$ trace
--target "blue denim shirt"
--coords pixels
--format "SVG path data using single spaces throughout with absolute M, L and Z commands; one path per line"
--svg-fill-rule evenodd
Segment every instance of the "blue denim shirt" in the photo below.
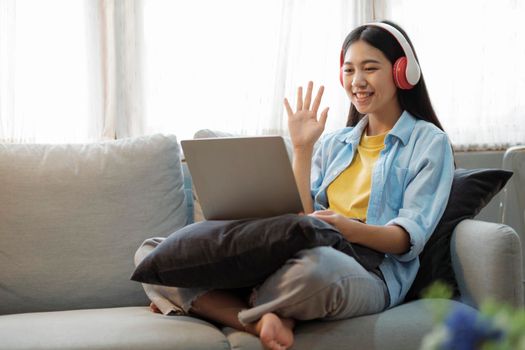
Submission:
M 418 256 L 437 225 L 445 209 L 453 181 L 454 165 L 452 149 L 447 135 L 431 123 L 417 119 L 405 110 L 395 125 L 385 137 L 385 147 L 381 152 L 372 172 L 371 190 L 367 215 L 367 224 L 378 225 L 398 225 L 404 228 L 410 236 L 410 250 L 403 255 L 387 254 L 379 267 L 384 277 L 390 296 L 390 308 L 401 303 L 414 280 L 419 267 L 419 260 Z M 348 127 L 324 136 L 313 156 L 311 180 L 311 189 L 314 200 L 314 210 L 328 209 L 327 187 L 343 171 L 347 168 L 353 159 L 362 134 L 368 123 L 366 115 L 355 127 Z

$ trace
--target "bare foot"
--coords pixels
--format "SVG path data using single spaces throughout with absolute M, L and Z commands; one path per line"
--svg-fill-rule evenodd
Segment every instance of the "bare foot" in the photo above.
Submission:
M 293 328 L 295 324 L 292 319 L 281 318 L 275 314 L 271 313 L 267 313 L 256 323 L 255 328 L 263 345 L 268 349 L 275 350 L 285 350 L 291 347 L 294 341 Z
M 149 307 L 150 307 L 150 310 L 155 313 L 161 313 L 160 309 L 152 302 Z

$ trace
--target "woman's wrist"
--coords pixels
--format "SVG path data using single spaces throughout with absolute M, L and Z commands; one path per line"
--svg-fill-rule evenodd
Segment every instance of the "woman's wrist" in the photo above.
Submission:
M 300 154 L 311 155 L 313 152 L 314 145 L 313 144 L 309 145 L 308 144 L 304 145 L 293 145 L 293 150 L 294 154 Z
M 344 221 L 343 226 L 341 232 L 346 239 L 350 242 L 355 243 L 360 243 L 359 240 L 360 233 L 362 229 L 363 228 L 359 226 L 365 225 L 362 221 L 354 218 L 344 218 Z

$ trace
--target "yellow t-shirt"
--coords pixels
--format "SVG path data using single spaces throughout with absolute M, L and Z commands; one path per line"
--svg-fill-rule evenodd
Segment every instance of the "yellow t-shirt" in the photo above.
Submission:
M 366 221 L 366 217 L 371 187 L 371 177 L 374 165 L 381 151 L 384 147 L 384 140 L 387 133 L 371 136 L 367 136 L 365 131 L 362 136 L 356 153 L 351 163 L 327 188 L 327 196 L 329 205 L 329 209 L 347 217 L 355 218 Z

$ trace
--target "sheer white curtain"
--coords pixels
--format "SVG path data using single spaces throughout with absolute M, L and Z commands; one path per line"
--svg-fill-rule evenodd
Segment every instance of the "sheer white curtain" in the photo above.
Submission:
M 98 37 L 91 29 L 90 21 L 97 17 L 93 1 L 79 0 L 0 0 L 0 141 L 5 142 L 77 142 L 97 139 L 97 121 L 93 117 L 96 113 L 97 105 L 92 87 L 97 85 L 93 72 L 96 61 L 90 53 Z
M 348 107 L 347 99 L 338 81 L 340 46 L 347 32 L 357 24 L 371 20 L 381 12 L 383 0 L 335 0 L 327 2 L 319 0 L 270 0 L 260 1 L 226 0 L 222 1 L 208 0 L 182 1 L 152 0 L 0 0 L 0 141 L 5 142 L 80 142 L 156 133 L 174 133 L 181 139 L 190 138 L 197 129 L 208 128 L 247 134 L 283 134 L 287 132 L 282 102 L 285 95 L 294 101 L 297 87 L 311 80 L 326 86 L 324 105 L 331 107 L 327 130 L 338 128 L 345 124 Z
M 267 0 L 263 1 L 215 0 L 176 1 L 160 0 L 0 0 L 0 139 L 4 142 L 81 142 L 106 138 L 116 138 L 160 132 L 177 134 L 180 139 L 189 138 L 201 127 L 247 134 L 286 134 L 286 117 L 281 103 L 285 95 L 294 101 L 297 87 L 311 80 L 326 87 L 323 105 L 330 106 L 327 130 L 333 130 L 345 124 L 349 103 L 338 81 L 338 65 L 340 45 L 345 35 L 356 25 L 375 19 L 389 18 L 407 29 L 415 45 L 435 108 L 457 149 L 492 149 L 525 142 L 525 65 L 525 26 L 521 23 L 525 15 L 525 2 L 513 0 L 479 1 L 357 0 Z
M 278 116 L 281 124 L 279 130 L 287 133 L 287 120 L 285 112 L 282 108 L 282 96 L 286 96 L 294 105 L 298 85 L 305 87 L 309 80 L 315 81 L 314 92 L 321 83 L 325 88 L 321 110 L 326 106 L 330 107 L 327 123 L 326 132 L 345 127 L 350 104 L 349 100 L 339 81 L 339 64 L 341 47 L 345 37 L 356 26 L 373 20 L 381 14 L 382 8 L 382 1 L 353 1 L 343 0 L 326 2 L 322 1 L 285 1 L 285 8 L 282 31 L 286 39 L 281 42 L 285 49 L 281 53 L 280 57 L 282 61 L 280 74 L 276 77 L 283 88 L 274 101 L 277 105 L 274 114 Z
M 167 132 L 176 134 L 180 139 L 191 138 L 198 129 L 207 128 L 246 134 L 286 134 L 286 122 L 282 102 L 285 96 L 294 101 L 297 87 L 310 81 L 327 86 L 323 105 L 330 106 L 328 129 L 344 126 L 348 109 L 347 99 L 338 81 L 340 48 L 346 33 L 358 23 L 374 18 L 374 1 L 265 0 L 261 1 L 226 0 L 218 2 L 213 0 L 188 1 L 144 0 L 144 133 Z
M 143 45 L 142 0 L 99 0 L 100 22 L 99 26 L 101 33 L 100 37 L 101 51 L 101 86 L 97 91 L 102 101 L 103 138 L 112 139 L 144 134 L 144 129 L 142 59 L 143 54 L 142 49 Z
M 74 143 L 123 137 L 143 133 L 142 88 L 142 0 L 0 0 L 0 141 L 5 142 L 25 142 Z
M 408 32 L 418 54 L 432 100 L 437 113 L 456 148 L 460 150 L 495 149 L 525 142 L 525 64 L 525 26 L 523 20 L 525 16 L 525 1 L 507 0 L 489 1 L 469 0 L 461 1 L 447 0 L 437 1 L 398 0 L 386 3 L 385 16 L 401 25 Z

